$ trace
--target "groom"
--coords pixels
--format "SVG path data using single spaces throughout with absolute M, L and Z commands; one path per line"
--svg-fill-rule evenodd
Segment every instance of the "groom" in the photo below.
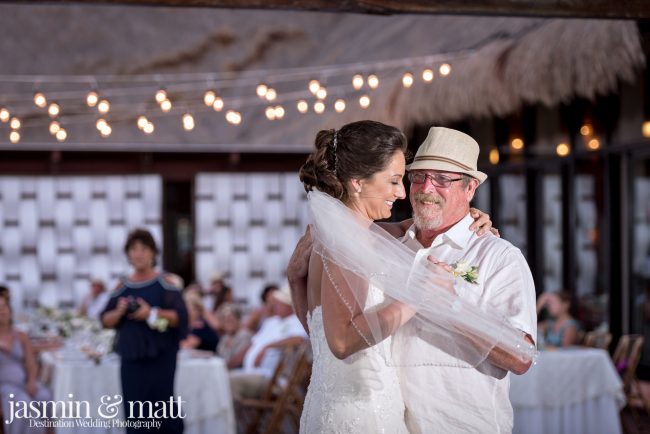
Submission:
M 535 290 L 528 265 L 519 250 L 506 241 L 489 234 L 480 237 L 468 228 L 472 222 L 469 205 L 478 187 L 488 176 L 476 170 L 479 146 L 471 137 L 458 131 L 433 126 L 407 170 L 411 182 L 410 197 L 415 223 L 405 231 L 397 224 L 385 228 L 418 254 L 432 257 L 443 266 L 461 261 L 479 268 L 474 284 L 457 277 L 453 288 L 462 299 L 501 316 L 514 327 L 522 331 L 523 339 L 533 344 L 532 336 L 536 336 Z M 526 372 L 530 365 L 496 348 L 489 355 L 487 360 L 475 368 L 445 353 L 418 337 L 419 342 L 409 347 L 414 354 L 407 354 L 407 360 L 413 360 L 412 366 L 399 367 L 400 382 L 406 407 L 406 423 L 412 433 L 506 433 L 512 431 L 513 419 L 512 408 L 509 401 L 509 370 L 518 374 Z M 308 247 L 308 237 L 303 237 L 292 257 L 287 272 L 295 294 L 301 297 L 305 271 L 305 251 Z M 411 321 L 396 333 L 409 333 L 409 328 L 416 326 Z M 417 360 L 427 360 L 427 366 L 418 366 Z
M 470 267 L 478 267 L 477 277 L 470 282 L 460 277 L 455 279 L 454 288 L 459 297 L 485 310 L 498 314 L 513 327 L 522 331 L 523 339 L 531 343 L 536 335 L 535 289 L 531 273 L 522 253 L 508 242 L 491 234 L 480 237 L 467 229 L 473 220 L 469 214 L 469 205 L 478 187 L 488 176 L 477 170 L 479 146 L 475 140 L 460 131 L 433 126 L 406 172 L 411 183 L 410 194 L 414 222 L 401 239 L 404 244 L 421 255 L 427 255 L 444 264 L 463 263 Z M 418 352 L 411 357 L 435 362 L 426 366 L 399 367 L 399 375 L 406 407 L 406 422 L 411 433 L 507 433 L 512 431 L 513 414 L 509 399 L 509 372 L 523 374 L 531 365 L 498 349 L 493 349 L 485 362 L 475 368 L 445 353 L 417 337 L 420 342 L 410 347 Z M 414 324 L 408 323 L 396 333 L 405 333 Z

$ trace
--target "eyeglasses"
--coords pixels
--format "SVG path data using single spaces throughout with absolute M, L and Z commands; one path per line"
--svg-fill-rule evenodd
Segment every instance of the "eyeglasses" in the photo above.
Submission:
M 416 184 L 421 184 L 425 183 L 428 178 L 435 187 L 447 188 L 454 182 L 459 181 L 463 179 L 463 177 L 453 179 L 441 174 L 429 174 L 425 172 L 408 172 L 408 178 L 411 183 Z

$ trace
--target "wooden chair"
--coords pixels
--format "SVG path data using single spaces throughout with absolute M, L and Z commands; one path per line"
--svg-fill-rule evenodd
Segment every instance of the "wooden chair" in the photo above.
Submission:
M 583 342 L 584 346 L 603 349 L 607 351 L 611 343 L 612 339 L 611 333 L 606 332 L 602 332 L 590 331 L 585 334 Z
M 638 380 L 636 376 L 636 369 L 641 355 L 641 351 L 645 338 L 641 335 L 623 335 L 619 340 L 612 358 L 614 364 L 622 379 L 626 398 L 626 405 L 631 410 L 636 423 L 640 424 L 639 416 L 635 406 L 629 405 L 633 402 L 640 402 L 649 416 L 650 414 L 650 406 L 639 386 Z
M 246 434 L 263 433 L 277 433 L 283 431 L 283 423 L 288 415 L 298 433 L 300 417 L 303 408 L 304 398 L 311 371 L 311 364 L 309 352 L 309 343 L 306 341 L 298 345 L 288 345 L 282 348 L 282 357 L 269 383 L 259 398 L 244 398 L 235 400 L 235 407 L 239 418 L 244 420 Z

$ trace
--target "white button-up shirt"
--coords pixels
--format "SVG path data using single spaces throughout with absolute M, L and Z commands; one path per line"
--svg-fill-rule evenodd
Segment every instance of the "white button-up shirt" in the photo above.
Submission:
M 509 399 L 509 377 L 506 372 L 486 362 L 475 368 L 421 340 L 418 344 L 410 347 L 417 350 L 418 354 L 415 358 L 433 361 L 433 366 L 399 367 L 401 384 L 407 411 L 406 419 L 411 433 L 507 433 L 512 431 L 513 415 Z M 464 301 L 473 303 L 483 310 L 499 314 L 511 325 L 532 337 L 536 336 L 536 312 L 534 283 L 529 267 L 519 249 L 502 239 L 489 234 L 479 237 L 468 229 L 474 220 L 468 215 L 448 230 L 435 238 L 430 248 L 425 248 L 417 241 L 415 226 L 411 227 L 402 239 L 403 243 L 417 252 L 416 261 L 424 255 L 429 255 L 449 264 L 464 262 L 471 266 L 479 266 L 477 283 L 469 283 L 457 277 L 454 289 Z

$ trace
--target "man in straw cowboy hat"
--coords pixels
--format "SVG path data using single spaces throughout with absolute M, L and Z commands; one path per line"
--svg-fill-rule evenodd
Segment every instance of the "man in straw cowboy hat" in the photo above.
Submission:
M 400 240 L 411 249 L 451 268 L 456 276 L 454 289 L 461 299 L 471 302 L 483 309 L 498 313 L 512 326 L 522 331 L 526 340 L 533 344 L 532 336 L 536 336 L 535 290 L 531 272 L 521 252 L 510 243 L 491 234 L 480 237 L 468 229 L 473 220 L 469 214 L 469 205 L 477 189 L 487 178 L 486 174 L 477 170 L 479 145 L 473 138 L 457 130 L 432 126 L 427 137 L 419 148 L 413 161 L 407 168 L 407 175 L 411 183 L 410 199 L 413 210 L 414 223 Z M 509 399 L 509 370 L 518 374 L 526 372 L 530 365 L 503 351 L 493 350 L 486 361 L 475 368 L 416 337 L 421 342 L 411 346 L 414 358 L 435 361 L 431 366 L 399 366 L 401 384 L 407 409 L 406 419 L 410 432 L 511 432 L 513 424 L 513 414 Z M 396 333 L 407 333 L 408 324 Z M 426 390 L 426 399 L 416 399 Z
M 513 327 L 523 332 L 522 344 L 533 343 L 532 336 L 536 336 L 535 290 L 530 270 L 521 252 L 508 242 L 490 234 L 480 236 L 469 229 L 473 221 L 469 204 L 479 186 L 488 176 L 477 170 L 479 146 L 475 140 L 460 131 L 433 126 L 406 171 L 410 182 L 410 199 L 413 210 L 413 224 L 405 231 L 397 224 L 385 228 L 418 254 L 416 260 L 424 256 L 455 274 L 454 290 L 462 300 L 499 315 Z M 408 345 L 405 361 L 398 363 L 400 382 L 406 406 L 405 418 L 409 429 L 412 433 L 511 432 L 513 423 L 513 414 L 509 399 L 509 372 L 524 373 L 531 364 L 497 348 L 493 349 L 484 362 L 474 367 L 448 354 L 417 336 L 416 341 Z M 295 294 L 300 294 L 306 272 L 305 261 L 311 248 L 308 234 L 298 243 L 287 272 Z M 411 321 L 398 330 L 396 335 L 418 336 L 415 323 Z M 395 339 L 392 344 L 406 341 Z

